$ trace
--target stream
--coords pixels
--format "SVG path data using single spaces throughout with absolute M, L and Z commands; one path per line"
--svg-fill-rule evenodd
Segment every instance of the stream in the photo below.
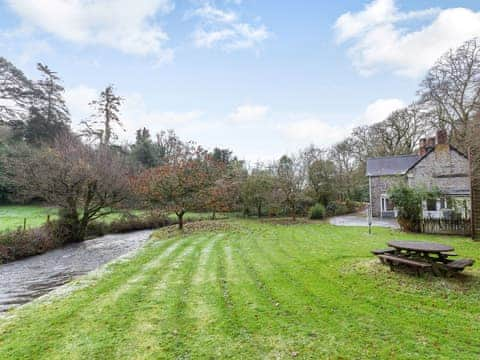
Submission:
M 43 254 L 0 265 L 0 313 L 12 308 L 27 303 L 38 297 L 43 295 L 79 276 L 87 273 L 123 255 L 138 249 L 148 240 L 152 232 L 150 229 L 123 234 L 107 235 L 80 243 L 70 244 Z

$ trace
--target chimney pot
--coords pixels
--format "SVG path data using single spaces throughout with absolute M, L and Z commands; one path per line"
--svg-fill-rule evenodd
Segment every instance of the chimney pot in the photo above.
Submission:
M 437 144 L 445 145 L 448 144 L 448 135 L 446 130 L 444 129 L 439 129 L 437 132 L 436 136 L 437 138 Z
M 421 138 L 419 142 L 419 154 L 420 156 L 424 156 L 426 153 L 427 152 L 426 147 L 427 140 L 425 138 Z

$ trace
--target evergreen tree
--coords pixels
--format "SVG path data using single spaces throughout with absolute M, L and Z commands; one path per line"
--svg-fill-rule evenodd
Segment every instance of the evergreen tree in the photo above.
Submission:
M 159 155 L 157 150 L 156 152 L 156 147 L 151 138 L 149 130 L 146 128 L 138 129 L 136 133 L 136 141 L 134 145 L 132 145 L 131 150 L 132 157 L 146 168 L 150 168 L 157 165 Z
M 28 114 L 28 110 L 31 105 L 33 97 L 33 85 L 31 81 L 26 78 L 22 71 L 17 68 L 11 63 L 4 58 L 0 56 L 0 123 L 4 124 L 13 121 L 17 121 L 25 119 Z
M 110 146 L 113 140 L 119 139 L 114 130 L 115 125 L 122 127 L 119 114 L 120 114 L 120 109 L 123 99 L 115 94 L 113 85 L 109 85 L 101 93 L 98 99 L 92 101 L 90 105 L 94 110 L 91 121 L 83 121 L 82 124 L 84 127 L 82 134 L 93 141 L 98 141 L 101 145 Z
M 69 131 L 70 115 L 63 96 L 64 89 L 60 82 L 61 81 L 55 72 L 49 69 L 48 66 L 39 63 L 36 68 L 41 72 L 42 78 L 35 83 L 33 104 L 29 110 L 29 115 L 25 125 L 25 139 L 29 145 L 40 145 L 44 143 L 52 144 L 55 138 L 64 133 Z

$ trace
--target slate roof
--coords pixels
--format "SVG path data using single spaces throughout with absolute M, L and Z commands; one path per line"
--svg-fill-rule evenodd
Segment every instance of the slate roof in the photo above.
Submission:
M 401 156 L 396 156 L 373 158 L 367 159 L 367 176 L 374 176 L 397 175 L 403 175 L 422 158 L 420 155 L 403 155 Z

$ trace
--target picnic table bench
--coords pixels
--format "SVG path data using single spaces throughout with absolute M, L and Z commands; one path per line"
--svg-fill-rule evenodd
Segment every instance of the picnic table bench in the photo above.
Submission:
M 417 275 L 421 275 L 419 274 L 426 269 L 432 268 L 432 264 L 418 261 L 398 256 L 385 254 L 377 256 L 383 261 L 381 262 L 388 264 L 393 272 L 395 268 L 399 264 L 404 264 L 414 269 L 417 273 Z
M 468 266 L 472 266 L 475 260 L 469 259 L 463 259 L 453 260 L 448 257 L 453 257 L 458 256 L 454 251 L 453 247 L 441 244 L 424 242 L 406 241 L 388 241 L 389 248 L 372 250 L 371 253 L 378 257 L 383 264 L 389 265 L 392 271 L 397 267 L 404 266 L 415 270 L 418 276 L 426 270 L 430 270 L 436 275 L 444 275 L 449 276 L 453 274 L 464 270 Z

